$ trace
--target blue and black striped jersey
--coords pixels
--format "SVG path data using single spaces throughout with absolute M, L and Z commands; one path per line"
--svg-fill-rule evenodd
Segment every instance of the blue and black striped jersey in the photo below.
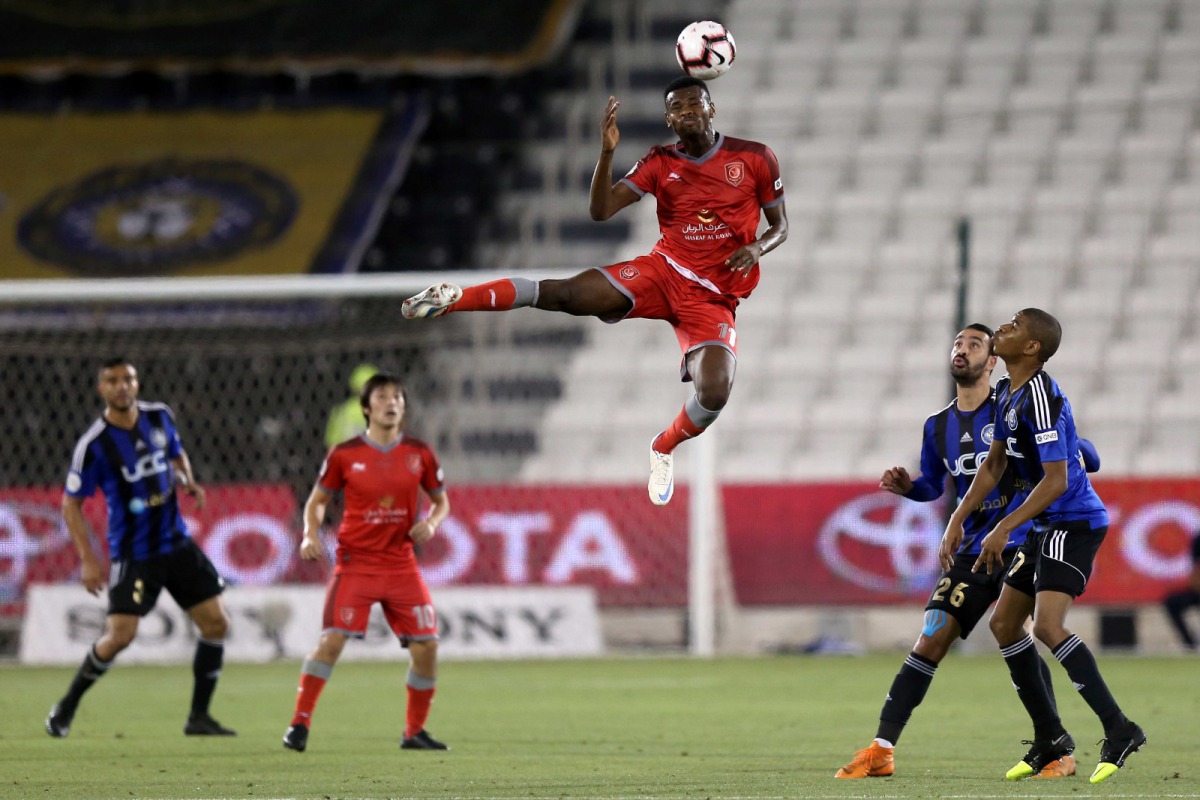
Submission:
M 65 486 L 66 495 L 82 499 L 88 498 L 99 488 L 107 499 L 107 536 L 111 560 L 116 561 L 137 561 L 174 551 L 188 537 L 187 528 L 178 506 L 174 486 L 174 469 L 169 461 L 183 452 L 172 412 L 164 403 L 137 402 L 138 419 L 133 429 L 127 430 L 108 423 L 103 417 L 99 418 L 77 442 Z
M 973 411 L 960 411 L 956 400 L 926 420 L 921 455 L 921 473 L 907 497 L 919 501 L 931 501 L 943 495 L 947 474 L 952 478 L 958 503 L 965 496 L 979 467 L 984 461 L 993 440 L 993 412 L 996 395 L 994 390 L 982 405 Z M 1010 504 L 1021 504 L 1027 492 L 1017 492 L 1011 471 L 1006 470 L 999 483 L 979 508 L 970 514 L 964 523 L 964 537 L 959 552 L 965 554 L 979 554 L 981 541 L 1008 512 Z M 1018 546 L 1023 543 L 1030 527 L 1027 523 L 1013 532 L 1006 547 Z
M 1068 479 L 1067 488 L 1054 502 L 1032 521 L 1039 530 L 1058 522 L 1085 521 L 1094 527 L 1108 526 L 1108 516 L 1104 504 L 1094 490 L 1079 458 L 1080 446 L 1070 403 L 1055 380 L 1046 371 L 1040 371 L 1013 393 L 1009 377 L 1001 380 L 997 386 L 994 411 L 995 435 L 1007 443 L 1008 470 L 1014 474 L 1017 490 L 1028 494 L 1045 476 L 1043 463 L 1067 461 Z

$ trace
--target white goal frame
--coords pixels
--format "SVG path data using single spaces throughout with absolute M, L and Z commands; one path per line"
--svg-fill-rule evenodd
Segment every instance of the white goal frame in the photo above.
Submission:
M 0 280 L 0 308 L 95 303 L 162 303 L 231 300 L 265 300 L 387 297 L 406 297 L 442 280 L 470 285 L 511 276 L 511 272 L 471 271 L 317 275 L 270 275 L 250 276 Z M 723 584 L 728 592 L 727 559 L 723 558 L 719 487 L 716 476 L 716 429 L 688 444 L 687 452 L 691 468 L 688 516 L 688 552 L 687 653 L 699 657 L 712 657 L 718 650 L 719 618 L 734 610 L 731 596 L 718 605 L 718 592 Z M 558 270 L 525 270 L 520 275 L 535 280 L 568 278 L 575 272 Z

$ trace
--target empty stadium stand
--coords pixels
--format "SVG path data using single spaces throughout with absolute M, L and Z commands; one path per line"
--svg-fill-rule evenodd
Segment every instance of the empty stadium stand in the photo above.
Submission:
M 1109 474 L 1191 474 L 1200 470 L 1200 414 L 1193 398 L 1200 385 L 1200 12 L 1196 0 L 736 0 L 723 16 L 740 45 L 734 70 L 711 85 L 720 130 L 769 143 L 782 161 L 791 229 L 790 241 L 764 260 L 761 288 L 739 309 L 740 369 L 733 400 L 718 424 L 720 477 L 725 481 L 877 476 L 886 466 L 916 462 L 921 422 L 950 396 L 946 364 L 957 290 L 955 231 L 960 216 L 971 220 L 972 237 L 968 318 L 996 325 L 1024 305 L 1044 306 L 1064 322 L 1064 345 L 1049 367 L 1071 395 L 1082 430 L 1098 444 Z M 544 420 L 540 449 L 523 464 L 524 478 L 629 479 L 642 473 L 641 453 L 689 392 L 673 382 L 678 352 L 667 325 L 634 321 L 611 327 L 593 325 L 565 380 L 563 397 Z M 620 259 L 641 253 L 657 238 L 653 203 L 630 208 L 629 239 L 615 251 Z M 636 115 L 658 120 L 661 94 L 631 86 L 622 108 L 622 130 Z M 573 99 L 565 116 L 588 120 L 574 146 L 591 162 L 591 113 L 607 87 Z M 639 144 L 622 139 L 617 161 L 640 156 Z M 669 41 L 629 48 L 667 58 Z M 547 196 L 546 203 L 584 203 L 585 192 L 576 185 L 573 199 Z

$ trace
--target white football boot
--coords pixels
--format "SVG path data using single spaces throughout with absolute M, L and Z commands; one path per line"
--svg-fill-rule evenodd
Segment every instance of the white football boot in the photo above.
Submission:
M 463 293 L 461 288 L 454 284 L 446 282 L 434 285 L 404 301 L 402 305 L 402 315 L 408 319 L 422 319 L 438 317 L 446 313 L 451 305 L 461 299 Z
M 654 438 L 650 452 L 650 475 L 648 483 L 648 493 L 652 503 L 659 506 L 666 505 L 672 498 L 674 489 L 673 476 L 673 455 L 660 453 L 653 448 L 653 443 L 658 437 Z

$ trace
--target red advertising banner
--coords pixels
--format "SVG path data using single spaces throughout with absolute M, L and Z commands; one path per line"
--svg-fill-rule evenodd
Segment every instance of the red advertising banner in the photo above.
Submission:
M 430 586 L 493 585 L 583 585 L 595 587 L 603 606 L 682 607 L 687 599 L 687 491 L 680 491 L 669 507 L 649 505 L 643 486 L 452 486 L 452 514 L 420 556 Z M 873 605 L 918 602 L 928 593 L 938 572 L 936 553 L 944 515 L 940 505 L 915 503 L 878 490 L 872 482 L 820 484 L 730 485 L 721 490 L 726 536 L 737 602 L 748 605 Z M 1200 478 L 1096 480 L 1113 521 L 1082 602 L 1110 604 L 1157 602 L 1168 588 L 1181 584 L 1191 569 L 1188 542 L 1200 525 Z M 199 512 L 189 498 L 181 501 L 191 532 L 229 582 L 248 585 L 325 582 L 328 566 L 298 559 L 300 502 L 289 487 L 277 483 L 210 486 L 207 509 Z M 0 489 L 0 614 L 20 613 L 28 583 L 78 580 L 78 561 L 60 513 L 61 489 Z M 85 515 L 94 532 L 104 531 L 106 508 L 99 495 L 85 504 Z
M 879 490 L 874 483 L 847 483 L 745 486 L 728 486 L 723 492 L 726 533 L 738 603 L 750 605 L 872 605 L 916 602 L 928 595 L 939 572 L 935 553 L 943 530 L 944 510 L 940 504 L 912 502 Z M 1086 592 L 1079 602 L 1108 605 L 1158 602 L 1170 587 L 1182 584 L 1190 572 L 1189 538 L 1200 529 L 1200 478 L 1096 480 L 1094 485 L 1109 509 L 1111 524 Z
M 453 513 L 419 556 L 429 585 L 583 585 L 596 587 L 602 604 L 621 606 L 683 606 L 686 602 L 687 492 L 682 490 L 669 508 L 656 508 L 646 500 L 644 487 L 587 486 L 579 487 L 464 486 L 451 488 Z M 180 501 L 191 533 L 229 583 L 251 585 L 326 581 L 328 565 L 297 558 L 300 533 L 298 500 L 287 486 L 274 484 L 210 485 L 206 508 L 199 512 L 188 497 Z M 0 489 L 0 614 L 18 614 L 28 584 L 77 580 L 79 561 L 60 514 L 61 488 Z M 99 494 L 84 504 L 85 517 L 95 535 L 94 546 L 103 554 L 106 507 Z M 331 556 L 334 536 L 326 536 Z

